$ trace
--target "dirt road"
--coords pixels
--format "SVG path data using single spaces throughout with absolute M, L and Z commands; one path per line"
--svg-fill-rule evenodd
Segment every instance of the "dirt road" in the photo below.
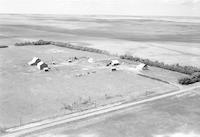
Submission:
M 26 134 L 40 130 L 48 128 L 55 126 L 61 125 L 62 124 L 80 120 L 91 117 L 100 115 L 111 112 L 123 109 L 137 105 L 141 104 L 146 103 L 164 98 L 165 98 L 173 96 L 187 92 L 189 92 L 195 89 L 200 88 L 200 86 L 196 86 L 194 87 L 186 88 L 181 90 L 169 93 L 164 94 L 138 101 L 125 103 L 123 102 L 121 102 L 105 106 L 98 108 L 93 109 L 80 112 L 69 115 L 64 116 L 53 119 L 49 119 L 35 123 L 29 124 L 19 127 L 8 129 L 6 131 L 7 133 L 2 137 L 18 137 L 23 135 Z

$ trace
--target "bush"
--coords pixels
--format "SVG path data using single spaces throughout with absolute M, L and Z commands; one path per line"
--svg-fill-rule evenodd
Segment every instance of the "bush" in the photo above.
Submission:
M 8 46 L 4 45 L 0 45 L 0 48 L 8 48 Z
M 190 77 L 185 77 L 178 80 L 179 83 L 183 85 L 187 85 L 192 84 L 198 82 L 200 82 L 200 73 L 199 72 L 195 72 L 197 73 L 193 73 Z
M 15 43 L 15 46 L 21 46 L 34 45 L 49 45 L 52 43 L 50 41 L 38 40 L 40 41 L 32 42 L 27 42 L 19 43 Z
M 179 84 L 186 85 L 191 84 L 191 79 L 189 77 L 186 77 L 182 78 L 178 80 Z

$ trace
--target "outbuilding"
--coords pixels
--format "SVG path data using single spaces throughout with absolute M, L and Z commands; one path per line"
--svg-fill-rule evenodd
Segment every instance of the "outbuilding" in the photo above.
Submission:
M 95 62 L 94 61 L 94 59 L 92 58 L 88 58 L 88 62 L 91 63 Z
M 111 66 L 109 65 L 114 66 L 120 65 L 120 62 L 117 60 L 112 60 L 105 66 Z
M 148 70 L 148 65 L 143 63 L 140 63 L 140 64 L 136 66 L 136 68 L 138 71 L 147 70 Z
M 29 63 L 28 61 L 28 65 L 32 66 L 35 65 L 36 65 L 40 62 L 42 61 L 37 57 L 34 57 Z
M 40 70 L 48 71 L 49 69 L 47 64 L 41 61 L 41 63 L 40 61 L 37 65 L 37 68 Z
M 68 62 L 71 63 L 79 59 L 75 56 L 76 57 L 72 57 L 68 59 Z
M 117 68 L 116 67 L 112 67 L 111 70 L 112 71 L 117 71 Z

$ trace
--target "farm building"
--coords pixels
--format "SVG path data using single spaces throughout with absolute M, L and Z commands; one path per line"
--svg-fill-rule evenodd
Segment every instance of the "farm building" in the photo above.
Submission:
M 41 63 L 40 61 L 37 65 L 37 68 L 40 70 L 48 71 L 49 69 L 47 64 L 41 61 Z
M 68 61 L 70 63 L 74 62 L 74 61 L 79 59 L 75 56 L 76 57 L 69 58 Z
M 93 58 L 89 58 L 88 61 L 89 63 L 93 63 L 94 61 L 94 59 Z
M 112 71 L 117 71 L 117 68 L 116 67 L 112 67 L 111 70 Z
M 146 64 L 140 63 L 142 64 L 137 65 L 136 68 L 138 71 L 147 70 L 148 69 L 148 65 Z
M 106 65 L 108 66 L 112 65 L 110 66 L 115 66 L 120 65 L 120 62 L 117 60 L 112 60 Z
M 34 57 L 29 63 L 28 61 L 28 65 L 33 66 L 31 65 L 36 65 L 41 61 L 38 57 Z

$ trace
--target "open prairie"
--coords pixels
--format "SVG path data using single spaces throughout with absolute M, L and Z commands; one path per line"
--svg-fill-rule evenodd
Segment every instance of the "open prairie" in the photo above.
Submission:
M 16 42 L 27 40 L 36 40 L 41 39 L 59 41 L 70 41 L 75 44 L 79 44 L 83 46 L 89 46 L 107 50 L 113 53 L 122 54 L 126 53 L 145 58 L 162 61 L 172 64 L 177 63 L 185 65 L 193 65 L 199 67 L 200 53 L 200 18 L 172 17 L 149 17 L 115 16 L 75 16 L 53 15 L 28 15 L 6 14 L 0 14 L 0 44 L 12 44 Z

